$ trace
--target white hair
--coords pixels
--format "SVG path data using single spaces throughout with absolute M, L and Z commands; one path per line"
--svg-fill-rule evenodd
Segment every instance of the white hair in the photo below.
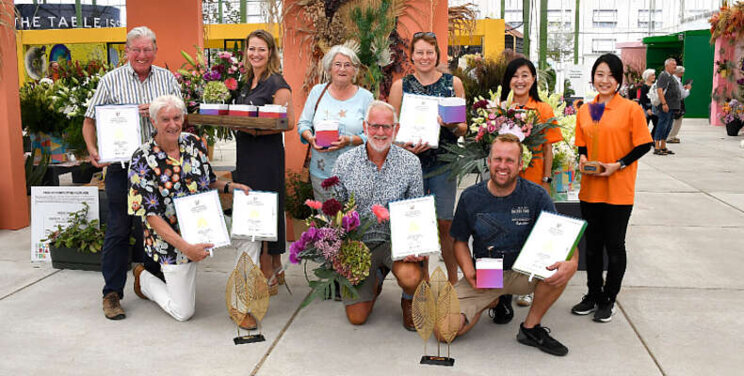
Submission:
M 149 111 L 150 117 L 154 124 L 157 120 L 157 116 L 160 111 L 167 108 L 174 108 L 180 111 L 182 115 L 186 113 L 186 108 L 184 103 L 182 99 L 174 95 L 164 95 L 157 98 L 150 104 Z
M 151 40 L 154 48 L 157 48 L 156 39 L 155 33 L 149 28 L 145 26 L 140 26 L 132 29 L 128 32 L 126 39 L 126 46 L 129 47 L 134 40 L 140 38 L 147 38 Z
M 655 75 L 656 73 L 654 69 L 647 69 L 642 73 L 642 77 L 644 81 L 648 80 L 651 75 Z
M 665 59 L 664 65 L 666 66 L 672 62 L 675 62 L 676 64 L 676 59 L 672 57 Z
M 322 62 L 323 70 L 330 75 L 332 67 L 333 61 L 335 59 L 336 55 L 340 54 L 350 59 L 354 67 L 354 74 L 353 79 L 355 80 L 361 63 L 358 57 L 354 51 L 350 48 L 344 45 L 334 45 L 323 57 Z
M 681 65 L 678 65 L 675 70 L 675 73 L 684 73 L 685 71 L 685 67 Z
M 369 122 L 370 112 L 371 114 L 372 109 L 379 108 L 384 109 L 389 111 L 393 114 L 394 124 L 398 124 L 398 119 L 397 114 L 393 106 L 383 101 L 377 100 L 373 100 L 369 105 L 366 111 L 365 118 L 364 116 L 365 122 Z

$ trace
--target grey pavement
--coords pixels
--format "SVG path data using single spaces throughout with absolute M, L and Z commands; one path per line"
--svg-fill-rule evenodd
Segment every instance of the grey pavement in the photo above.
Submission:
M 340 302 L 315 302 L 301 311 L 297 307 L 308 291 L 301 267 L 293 266 L 286 273 L 293 295 L 282 289 L 273 299 L 262 327 L 266 342 L 236 346 L 231 342 L 237 331 L 226 313 L 224 293 L 227 277 L 235 258 L 234 250 L 226 249 L 199 265 L 196 314 L 189 322 L 176 322 L 152 302 L 142 300 L 133 295 L 130 275 L 123 302 L 128 317 L 121 321 L 109 321 L 101 314 L 101 273 L 53 269 L 50 265 L 30 263 L 30 229 L 0 232 L 0 374 L 7 375 L 171 374 L 344 375 L 378 375 L 382 374 L 439 375 L 531 374 L 538 375 L 741 375 L 744 363 L 739 356 L 744 346 L 744 281 L 739 273 L 744 260 L 744 148 L 739 147 L 743 137 L 726 137 L 724 128 L 708 126 L 705 120 L 685 120 L 681 133 L 682 144 L 669 146 L 678 154 L 671 156 L 646 155 L 640 162 L 636 200 L 627 237 L 628 267 L 616 314 L 610 323 L 602 324 L 568 313 L 584 292 L 585 274 L 579 271 L 541 323 L 571 350 L 566 357 L 558 358 L 519 344 L 514 338 L 528 309 L 515 306 L 515 319 L 505 326 L 495 325 L 485 316 L 471 332 L 453 342 L 450 351 L 456 362 L 453 368 L 418 365 L 425 346 L 420 337 L 401 328 L 400 289 L 389 278 L 367 324 L 358 327 L 348 324 Z M 229 167 L 234 159 L 234 145 L 222 143 L 215 152 L 214 164 Z M 429 354 L 436 352 L 436 344 L 430 339 L 426 348 Z

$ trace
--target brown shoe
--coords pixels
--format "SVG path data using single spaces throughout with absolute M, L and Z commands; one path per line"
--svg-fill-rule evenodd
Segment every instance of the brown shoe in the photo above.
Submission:
M 126 318 L 125 312 L 120 304 L 120 299 L 117 292 L 110 292 L 103 297 L 103 310 L 106 318 L 113 320 L 120 320 Z
M 136 295 L 142 299 L 148 300 L 148 298 L 142 293 L 141 289 L 140 280 L 140 276 L 143 271 L 145 271 L 145 267 L 141 264 L 136 264 L 132 271 L 134 278 L 134 283 L 133 288 Z
M 403 325 L 406 330 L 412 331 L 416 331 L 412 316 L 412 300 L 410 299 L 401 298 L 401 306 L 403 314 Z

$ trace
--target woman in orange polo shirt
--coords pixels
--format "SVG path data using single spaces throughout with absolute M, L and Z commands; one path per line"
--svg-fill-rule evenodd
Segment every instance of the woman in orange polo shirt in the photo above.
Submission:
M 541 123 L 554 117 L 554 113 L 550 105 L 540 100 L 536 82 L 536 68 L 530 60 L 523 58 L 516 58 L 507 65 L 502 82 L 501 100 L 505 101 L 510 93 L 513 93 L 512 106 L 516 108 L 536 110 Z M 528 168 L 520 173 L 520 177 L 542 186 L 549 192 L 552 179 L 552 163 L 553 159 L 552 144 L 562 140 L 562 134 L 558 128 L 553 128 L 543 131 L 546 140 L 540 148 L 542 152 L 539 158 L 533 158 Z M 512 295 L 505 295 L 500 298 L 499 303 L 490 313 L 495 323 L 500 324 L 508 323 L 513 316 L 513 310 L 511 304 Z M 517 303 L 521 306 L 529 306 L 532 301 L 532 295 L 517 296 Z
M 626 267 L 625 235 L 634 200 L 637 160 L 650 150 L 653 143 L 642 108 L 636 103 L 621 97 L 618 92 L 623 80 L 623 63 L 615 54 L 605 54 L 598 58 L 592 67 L 592 83 L 599 94 L 593 101 L 581 107 L 577 115 L 575 142 L 579 149 L 581 169 L 589 161 L 599 161 L 604 171 L 596 175 L 583 174 L 579 196 L 582 216 L 588 223 L 585 233 L 587 246 L 586 255 L 588 293 L 570 310 L 576 315 L 586 315 L 594 311 L 594 322 L 611 322 L 616 297 L 620 290 Z M 603 282 L 603 249 L 607 249 L 608 269 L 606 278 Z

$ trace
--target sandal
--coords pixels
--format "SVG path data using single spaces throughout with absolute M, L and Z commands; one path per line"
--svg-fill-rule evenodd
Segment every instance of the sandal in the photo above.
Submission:
M 278 282 L 279 285 L 284 285 L 285 283 L 285 274 L 283 270 L 281 272 L 277 273 L 276 278 Z
M 672 155 L 676 154 L 673 151 L 666 148 L 662 149 L 662 152 L 666 154 Z

